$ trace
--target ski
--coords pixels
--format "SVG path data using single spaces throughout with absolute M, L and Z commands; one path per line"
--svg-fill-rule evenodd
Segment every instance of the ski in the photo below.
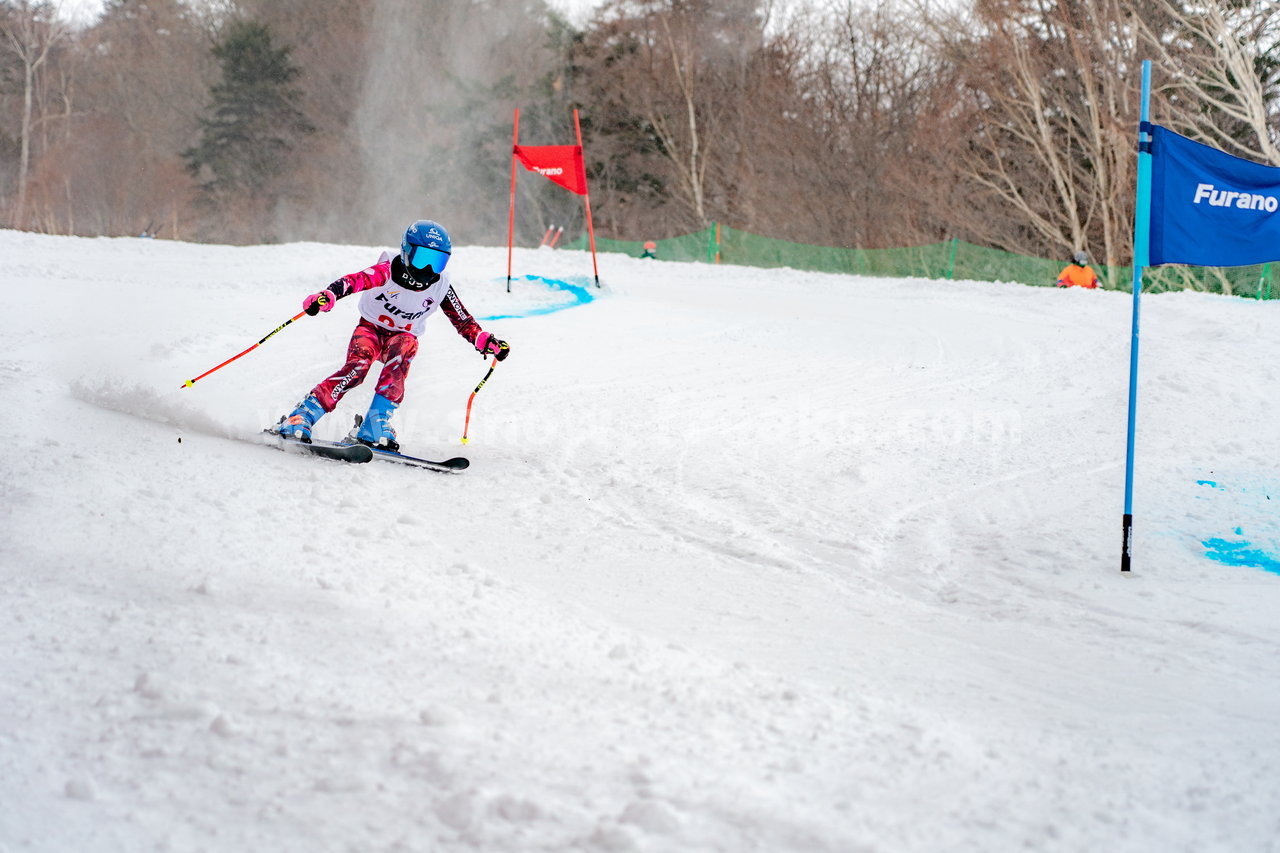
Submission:
M 439 461 L 420 458 L 392 451 L 374 448 L 362 444 L 358 445 L 371 451 L 372 459 L 446 473 L 459 473 L 469 467 L 469 459 L 462 457 L 454 457 Z
M 308 444 L 298 439 L 284 436 L 272 429 L 263 430 L 264 441 L 284 451 L 304 454 L 353 463 L 367 463 L 373 459 L 374 451 L 366 445 L 331 442 L 322 440 L 314 440 Z
M 459 473 L 469 467 L 469 459 L 462 457 L 454 457 L 444 460 L 431 460 L 409 455 L 360 442 L 359 446 L 368 447 L 371 451 L 374 459 L 429 470 L 446 473 Z M 356 436 L 363 421 L 363 416 L 355 415 L 353 427 L 346 438 L 351 443 L 359 442 Z

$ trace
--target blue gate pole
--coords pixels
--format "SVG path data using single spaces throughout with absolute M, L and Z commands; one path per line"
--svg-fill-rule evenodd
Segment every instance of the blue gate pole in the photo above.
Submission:
M 1128 410 L 1126 463 L 1121 572 L 1129 572 L 1131 568 L 1135 432 L 1138 370 L 1140 301 L 1143 268 L 1149 263 L 1149 245 L 1151 178 L 1152 168 L 1151 135 L 1148 129 L 1151 61 L 1143 60 L 1142 73 L 1138 165 L 1134 230 L 1133 282 L 1132 287 L 1132 324 Z

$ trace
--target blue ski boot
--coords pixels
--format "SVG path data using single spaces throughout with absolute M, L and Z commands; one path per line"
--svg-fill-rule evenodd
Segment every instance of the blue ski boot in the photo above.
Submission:
M 313 425 L 326 413 L 316 397 L 312 394 L 302 401 L 279 425 L 277 431 L 283 436 L 297 439 L 308 444 L 312 442 L 311 434 Z
M 356 438 L 360 442 L 382 450 L 399 451 L 395 430 L 390 427 L 390 419 L 395 412 L 398 404 L 392 403 L 380 394 L 375 394 L 368 411 L 357 429 Z

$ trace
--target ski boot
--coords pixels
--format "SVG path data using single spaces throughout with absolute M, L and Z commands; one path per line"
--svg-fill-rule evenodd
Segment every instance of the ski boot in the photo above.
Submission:
M 287 417 L 283 418 L 277 429 L 280 434 L 286 437 L 295 439 L 308 444 L 312 443 L 311 431 L 314 424 L 326 413 L 316 397 L 312 394 L 302 401 Z
M 399 447 L 395 432 L 390 425 L 390 420 L 397 408 L 397 404 L 391 402 L 380 394 L 375 394 L 367 413 L 357 426 L 356 439 L 362 443 L 378 449 L 399 452 Z

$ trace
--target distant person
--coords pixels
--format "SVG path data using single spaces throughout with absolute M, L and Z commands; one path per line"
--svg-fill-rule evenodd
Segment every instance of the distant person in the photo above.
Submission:
M 1082 251 L 1076 251 L 1071 258 L 1071 263 L 1062 270 L 1056 283 L 1056 287 L 1071 287 L 1075 286 L 1095 290 L 1098 286 L 1098 280 L 1093 270 L 1088 264 L 1088 255 Z
M 652 241 L 646 241 L 643 246 L 643 251 L 638 257 L 642 259 L 656 259 L 656 242 Z
M 383 363 L 371 405 L 356 434 L 357 441 L 376 448 L 395 451 L 400 448 L 389 420 L 403 400 L 408 369 L 418 350 L 418 338 L 428 317 L 440 307 L 458 332 L 484 356 L 492 355 L 503 361 L 510 352 L 508 344 L 484 330 L 459 301 L 446 268 L 451 255 L 451 240 L 443 227 L 432 220 L 418 220 L 406 230 L 398 256 L 383 252 L 377 263 L 360 272 L 347 274 L 303 301 L 304 311 L 311 316 L 330 311 L 337 300 L 363 291 L 358 307 L 361 317 L 349 341 L 345 365 L 315 386 L 290 414 L 281 419 L 276 431 L 285 437 L 311 444 L 311 429 L 322 416 L 334 410 L 342 396 L 362 383 L 375 360 Z

